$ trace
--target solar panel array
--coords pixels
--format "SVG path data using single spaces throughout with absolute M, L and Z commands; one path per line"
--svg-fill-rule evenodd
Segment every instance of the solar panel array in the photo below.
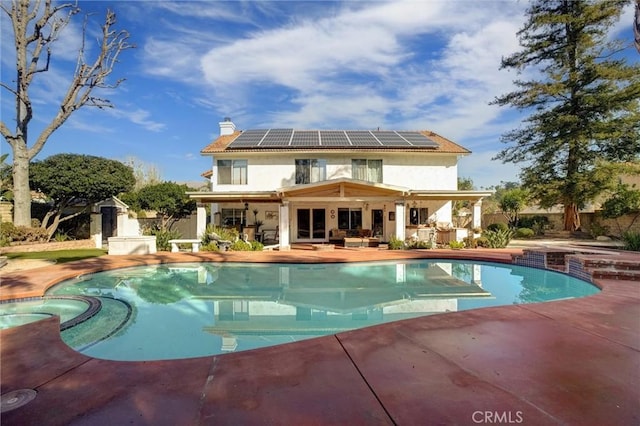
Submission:
M 404 131 L 331 130 L 307 130 L 281 129 L 258 129 L 254 130 L 247 130 L 240 134 L 228 147 L 232 149 L 261 148 L 277 148 L 290 147 L 294 148 L 325 147 L 357 147 L 361 148 L 374 147 L 399 148 L 435 148 L 439 146 L 435 141 L 418 132 Z

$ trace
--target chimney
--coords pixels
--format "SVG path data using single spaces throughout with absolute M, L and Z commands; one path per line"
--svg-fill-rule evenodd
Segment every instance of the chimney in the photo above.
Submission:
M 220 136 L 231 135 L 235 132 L 235 124 L 232 122 L 230 117 L 225 117 L 223 121 L 219 122 L 220 130 Z

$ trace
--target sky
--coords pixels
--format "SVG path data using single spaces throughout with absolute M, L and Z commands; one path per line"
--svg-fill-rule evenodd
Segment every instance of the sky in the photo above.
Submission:
M 29 135 L 32 140 L 53 117 L 65 92 L 82 40 L 83 17 L 88 14 L 86 57 L 90 61 L 97 53 L 96 40 L 107 9 L 117 12 L 116 29 L 128 30 L 134 48 L 122 52 L 108 82 L 125 79 L 116 89 L 97 90 L 94 95 L 111 100 L 113 109 L 81 108 L 53 134 L 36 160 L 58 153 L 80 153 L 128 161 L 158 170 L 161 179 L 179 182 L 204 182 L 200 174 L 211 168 L 211 159 L 200 155 L 200 151 L 219 135 L 219 122 L 229 116 L 240 131 L 253 128 L 431 130 L 473 151 L 471 155 L 460 159 L 458 176 L 471 179 L 478 190 L 509 181 L 518 181 L 519 165 L 492 160 L 506 145 L 500 141 L 501 134 L 518 127 L 525 116 L 512 109 L 489 104 L 496 97 L 515 89 L 511 81 L 520 77 L 513 71 L 499 69 L 501 58 L 519 50 L 516 32 L 522 27 L 528 2 L 515 0 L 307 1 L 153 1 L 80 1 L 81 14 L 77 15 L 53 46 L 49 71 L 37 74 L 31 91 L 35 112 Z M 2 12 L 1 82 L 11 83 L 15 74 L 12 30 Z M 630 41 L 623 54 L 634 62 L 640 59 L 632 44 L 633 5 L 629 6 L 610 36 Z M 2 88 L 1 107 L 2 121 L 13 130 L 15 111 L 13 98 Z M 3 154 L 11 149 L 4 139 L 0 147 Z

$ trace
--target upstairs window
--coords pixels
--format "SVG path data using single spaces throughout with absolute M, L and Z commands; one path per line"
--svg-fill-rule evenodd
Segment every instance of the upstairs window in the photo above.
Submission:
M 354 179 L 377 183 L 382 183 L 382 160 L 360 159 L 352 159 L 352 178 Z
M 295 184 L 305 184 L 323 181 L 326 180 L 326 160 L 322 159 L 295 159 Z
M 247 160 L 217 160 L 218 180 L 217 184 L 226 185 L 224 184 L 237 185 L 247 185 Z

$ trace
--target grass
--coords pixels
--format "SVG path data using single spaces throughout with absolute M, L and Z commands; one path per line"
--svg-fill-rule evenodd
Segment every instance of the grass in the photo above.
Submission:
M 63 263 L 97 257 L 107 254 L 107 250 L 93 248 L 95 249 L 83 249 L 63 250 L 32 252 L 24 252 L 6 253 L 5 256 L 9 259 L 38 259 L 55 261 L 57 263 Z

